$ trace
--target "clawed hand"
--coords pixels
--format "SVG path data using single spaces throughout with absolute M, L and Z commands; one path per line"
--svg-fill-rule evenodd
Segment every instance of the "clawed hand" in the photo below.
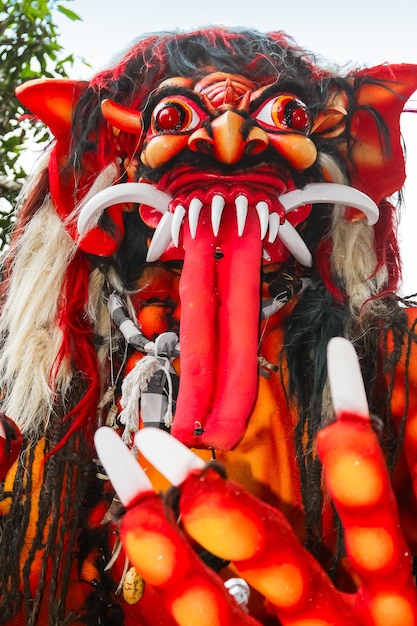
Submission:
M 416 626 L 417 596 L 411 572 L 411 557 L 400 527 L 397 508 L 384 458 L 369 417 L 365 393 L 354 349 L 347 340 L 336 338 L 329 345 L 329 377 L 336 420 L 319 432 L 317 450 L 323 466 L 327 487 L 344 528 L 346 550 L 357 585 L 356 593 L 347 594 L 337 590 L 315 558 L 302 547 L 285 517 L 277 510 L 250 495 L 239 485 L 224 478 L 213 465 L 205 463 L 191 451 L 165 432 L 149 427 L 136 433 L 135 446 L 178 490 L 179 523 L 171 510 L 166 507 L 132 454 L 112 429 L 103 427 L 96 432 L 96 445 L 102 463 L 127 511 L 121 521 L 120 534 L 126 554 L 140 576 L 149 584 L 158 589 L 167 609 L 180 626 L 253 625 L 261 623 L 250 616 L 228 592 L 220 578 L 200 560 L 194 549 L 197 544 L 222 559 L 232 562 L 238 573 L 250 586 L 265 597 L 269 610 L 285 626 Z

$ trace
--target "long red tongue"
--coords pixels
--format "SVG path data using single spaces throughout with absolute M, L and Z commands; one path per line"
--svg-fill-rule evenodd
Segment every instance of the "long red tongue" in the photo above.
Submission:
M 249 211 L 243 235 L 238 235 L 234 207 L 225 206 L 219 235 L 215 238 L 207 215 L 202 214 L 195 239 L 191 238 L 187 224 L 184 225 L 184 242 L 185 256 L 180 285 L 181 306 L 181 365 L 180 388 L 171 434 L 190 447 L 207 447 L 224 450 L 232 449 L 243 436 L 257 393 L 257 363 L 261 262 L 262 246 L 258 219 L 255 211 Z

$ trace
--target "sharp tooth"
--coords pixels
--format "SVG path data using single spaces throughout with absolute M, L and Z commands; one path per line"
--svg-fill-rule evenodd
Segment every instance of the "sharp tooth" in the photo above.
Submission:
M 311 254 L 305 243 L 295 228 L 286 220 L 280 226 L 278 236 L 279 238 L 293 256 L 304 266 L 311 267 L 312 263 L 312 259 Z
M 189 208 L 189 216 L 188 214 L 190 233 L 192 238 L 195 239 L 197 229 L 200 212 L 203 204 L 198 198 L 193 198 L 190 203 Z
M 248 209 L 248 200 L 246 196 L 242 195 L 238 195 L 235 200 L 236 211 L 237 217 L 238 235 L 241 236 L 245 227 Z
M 178 248 L 179 240 L 179 236 L 180 230 L 184 216 L 186 212 L 185 208 L 181 205 L 178 205 L 175 210 L 171 224 L 171 233 L 173 244 Z
M 260 234 L 261 240 L 265 237 L 268 228 L 269 216 L 269 209 L 267 204 L 265 201 L 261 201 L 256 204 L 256 208 L 258 215 L 260 224 L 261 236 Z
M 277 237 L 280 226 L 280 218 L 278 214 L 274 212 L 269 215 L 269 232 L 268 241 L 269 243 L 273 243 Z
M 271 262 L 271 257 L 265 249 L 262 250 L 262 255 L 263 259 L 269 262 L 270 260 Z
M 171 212 L 167 211 L 162 217 L 155 231 L 150 244 L 146 260 L 149 262 L 153 262 L 157 260 L 166 249 L 172 240 L 171 233 L 171 223 L 173 219 L 173 215 Z
M 225 204 L 225 199 L 220 195 L 216 195 L 212 197 L 211 210 L 211 220 L 213 232 L 216 237 L 217 237 L 219 230 L 222 215 Z

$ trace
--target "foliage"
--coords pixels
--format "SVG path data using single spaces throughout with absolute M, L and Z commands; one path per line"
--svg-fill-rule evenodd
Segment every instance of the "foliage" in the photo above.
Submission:
M 74 22 L 81 18 L 57 0 L 0 0 L 0 248 L 7 241 L 7 232 L 13 219 L 13 208 L 17 195 L 26 176 L 26 172 L 19 159 L 26 140 L 44 142 L 49 138 L 48 131 L 42 123 L 28 117 L 22 122 L 22 117 L 27 113 L 14 96 L 16 86 L 27 80 L 40 77 L 67 76 L 66 68 L 74 62 L 74 55 L 63 55 L 63 47 L 59 42 L 59 33 L 54 18 L 57 10 Z

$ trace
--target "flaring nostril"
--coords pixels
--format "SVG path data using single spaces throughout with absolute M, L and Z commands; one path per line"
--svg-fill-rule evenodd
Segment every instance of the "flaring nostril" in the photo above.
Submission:
M 245 154 L 249 156 L 259 154 L 263 152 L 268 148 L 269 144 L 269 138 L 267 133 L 262 129 L 257 126 L 253 126 L 249 128 L 248 133 L 246 139 Z
M 248 156 L 253 156 L 261 153 L 266 150 L 267 146 L 268 148 L 268 143 L 258 139 L 254 139 L 247 142 L 245 149 L 245 155 Z
M 193 151 L 198 153 L 211 155 L 213 152 L 213 140 L 208 133 L 206 128 L 203 127 L 198 129 L 189 137 L 188 144 L 189 149 Z
M 190 149 L 195 152 L 198 152 L 203 154 L 210 155 L 213 153 L 213 147 L 209 140 L 199 139 L 189 144 Z

